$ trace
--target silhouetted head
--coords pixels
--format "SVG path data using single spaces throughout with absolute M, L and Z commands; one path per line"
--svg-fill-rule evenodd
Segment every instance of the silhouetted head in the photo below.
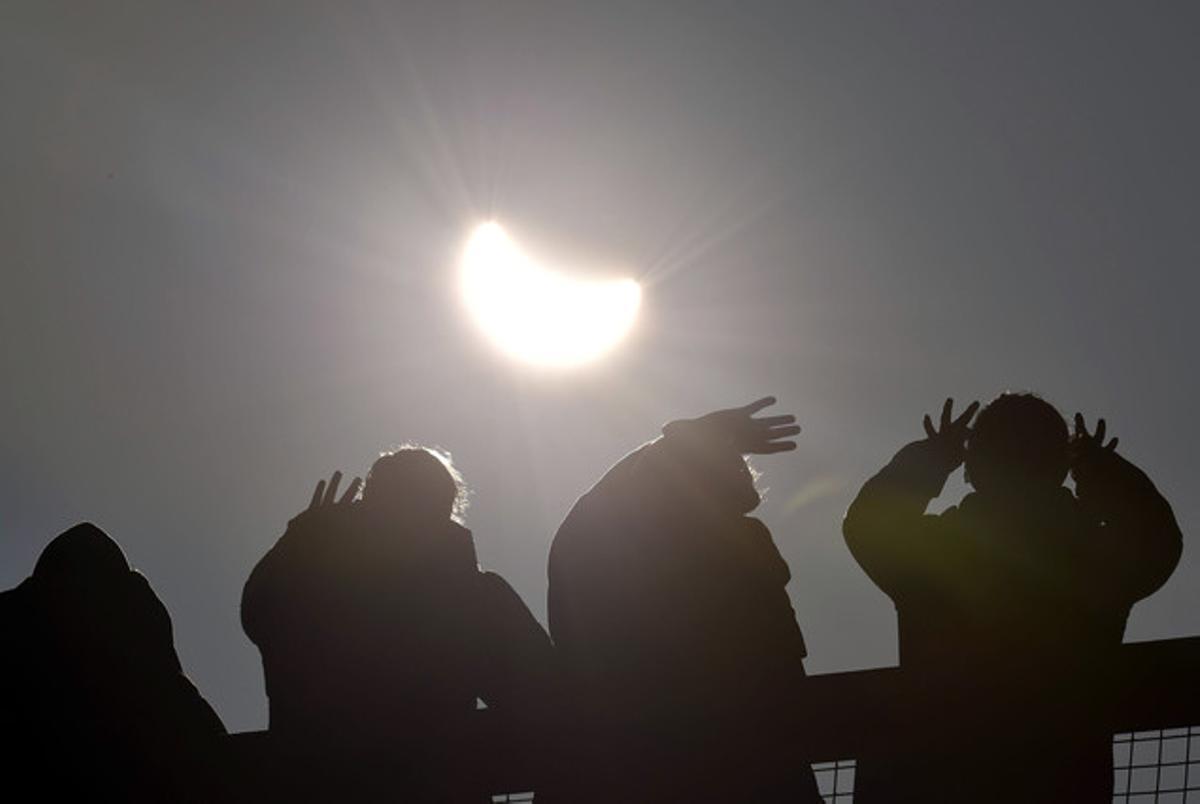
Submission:
M 36 578 L 47 581 L 57 581 L 76 582 L 86 578 L 123 578 L 130 569 L 128 562 L 120 546 L 97 526 L 88 521 L 74 526 L 61 534 L 49 543 L 37 560 L 33 573 Z
M 746 514 L 754 510 L 763 501 L 757 486 L 759 474 L 745 457 L 737 456 L 737 460 L 728 462 L 726 469 L 727 473 L 717 487 L 727 504 L 739 514 Z
M 42 552 L 34 566 L 33 581 L 56 605 L 75 606 L 82 616 L 95 603 L 110 598 L 127 584 L 131 575 L 131 569 L 120 546 L 93 523 L 80 523 L 54 538 Z
M 363 502 L 366 507 L 389 516 L 423 519 L 459 519 L 465 508 L 465 486 L 459 473 L 454 467 L 448 454 L 418 446 L 406 445 L 392 452 L 381 455 L 375 462 L 369 472 L 363 489 Z
M 1004 496 L 1037 494 L 1062 486 L 1069 469 L 1069 432 L 1065 420 L 1053 406 L 1032 393 L 1009 393 L 1005 392 L 984 407 L 975 420 L 967 441 L 965 467 L 967 480 L 977 490 L 987 494 Z
M 746 458 L 724 445 L 715 445 L 705 442 L 681 444 L 680 463 L 673 479 L 689 503 L 707 515 L 711 513 L 743 515 L 753 511 L 762 501 L 757 485 L 759 475 Z

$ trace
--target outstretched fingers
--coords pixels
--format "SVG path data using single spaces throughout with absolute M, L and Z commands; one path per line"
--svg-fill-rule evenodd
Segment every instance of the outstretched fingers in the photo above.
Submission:
M 336 499 L 337 490 L 342 478 L 342 472 L 339 470 L 333 473 L 326 487 L 324 497 L 321 504 L 324 506 L 332 505 Z
M 322 479 L 316 485 L 308 507 L 309 510 L 313 510 L 319 507 L 323 498 L 326 484 L 326 480 Z
M 927 414 L 923 417 L 922 423 L 926 436 L 930 439 L 953 436 L 965 438 L 972 420 L 979 409 L 980 405 L 978 401 L 971 402 L 963 412 L 955 418 L 953 414 L 954 398 L 947 398 L 944 403 L 940 414 L 939 425 L 935 427 L 932 417 Z
M 791 425 L 765 429 L 747 445 L 747 452 L 758 454 L 769 454 L 775 452 L 791 450 L 796 448 L 796 442 L 792 439 L 801 432 L 801 428 L 797 425 Z
M 773 396 L 766 396 L 752 402 L 737 409 L 741 413 L 747 416 L 751 416 L 759 411 L 776 403 L 776 398 Z
M 973 401 L 959 417 L 953 421 L 953 428 L 964 430 L 968 428 L 970 423 L 981 405 L 978 401 Z
M 1075 438 L 1083 440 L 1084 439 L 1095 442 L 1098 445 L 1103 446 L 1106 429 L 1106 421 L 1102 418 L 1098 419 L 1094 433 L 1089 433 L 1087 429 L 1085 420 L 1082 414 L 1077 412 L 1074 417 Z
M 802 428 L 798 425 L 789 425 L 787 426 L 778 426 L 765 429 L 765 437 L 769 440 L 773 440 L 781 438 L 789 438 L 799 434 Z
M 361 477 L 355 477 L 348 486 L 345 492 L 339 500 L 337 505 L 346 505 L 353 502 L 361 487 L 363 482 Z
M 1097 421 L 1095 433 L 1093 437 L 1096 447 L 1110 452 L 1115 451 L 1120 439 L 1113 437 L 1106 445 L 1104 441 L 1106 436 L 1106 420 L 1102 418 Z
M 1109 451 L 1115 451 L 1120 439 L 1114 437 L 1106 445 L 1104 441 L 1107 430 L 1106 420 L 1102 418 L 1097 420 L 1094 434 L 1087 431 L 1085 420 L 1081 413 L 1075 413 L 1074 422 L 1075 440 L 1082 442 L 1088 442 L 1097 448 Z

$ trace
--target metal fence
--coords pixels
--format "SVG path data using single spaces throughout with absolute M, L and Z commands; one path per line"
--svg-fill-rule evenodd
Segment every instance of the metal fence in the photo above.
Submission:
M 1200 726 L 1193 727 L 1129 732 L 1115 735 L 1113 740 L 1114 804 L 1200 804 Z M 856 761 L 851 759 L 817 763 L 813 767 L 820 792 L 827 804 L 850 804 L 853 800 Z M 533 801 L 529 798 L 513 800 Z
M 1200 725 L 1200 710 L 1200 695 L 1195 688 L 1200 677 L 1200 637 L 1129 644 L 1122 648 L 1118 663 L 1107 669 L 1106 677 L 1120 694 L 1114 696 L 1108 716 L 1113 732 L 1114 802 L 1200 804 Z M 806 683 L 814 694 L 793 740 L 799 755 L 821 760 L 812 765 L 819 789 L 827 804 L 850 804 L 854 799 L 857 756 L 885 756 L 911 736 L 912 710 L 923 703 L 914 697 L 896 668 L 810 676 Z M 480 751 L 468 754 L 492 759 L 488 768 L 473 767 L 485 789 L 519 791 L 491 796 L 493 804 L 536 804 L 537 783 L 555 770 L 543 766 L 541 751 L 506 747 L 505 741 L 481 732 Z M 274 775 L 269 733 L 259 732 L 232 736 L 242 763 L 255 769 L 245 777 L 269 788 Z
M 1114 780 L 1113 804 L 1200 804 L 1200 725 L 1188 728 L 1167 729 L 1122 733 L 1114 736 L 1113 745 Z M 813 763 L 813 769 L 821 795 L 827 804 L 849 804 L 853 803 L 856 761 L 852 759 Z M 492 800 L 495 804 L 528 804 L 536 801 L 533 791 L 494 796 Z
M 818 763 L 812 764 L 819 791 L 828 804 L 848 804 L 853 801 L 853 796 L 856 765 L 856 760 L 849 759 Z
M 1166 729 L 1118 734 L 1114 739 L 1114 802 L 1174 802 L 1178 804 L 1200 804 L 1200 725 L 1187 728 Z

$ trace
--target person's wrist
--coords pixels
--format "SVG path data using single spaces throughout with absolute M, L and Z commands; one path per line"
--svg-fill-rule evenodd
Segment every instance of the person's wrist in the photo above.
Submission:
M 959 444 L 942 440 L 933 440 L 933 452 L 938 465 L 947 474 L 951 473 L 964 463 L 965 449 Z

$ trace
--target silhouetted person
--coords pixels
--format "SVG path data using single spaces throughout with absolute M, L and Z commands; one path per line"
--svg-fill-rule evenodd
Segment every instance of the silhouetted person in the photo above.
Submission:
M 899 761 L 861 762 L 855 800 L 1038 801 L 1111 801 L 1112 784 L 1111 736 L 1105 719 L 1106 683 L 1132 604 L 1161 587 L 1180 556 L 1181 536 L 1170 507 L 1144 473 L 1115 453 L 1116 439 L 1104 446 L 1105 421 L 1100 420 L 1093 436 L 1077 413 L 1074 440 L 1059 412 L 1035 395 L 1005 393 L 988 405 L 970 428 L 977 402 L 955 420 L 947 399 L 938 430 L 925 416 L 926 439 L 905 446 L 860 492 L 843 521 L 846 541 L 861 566 L 897 606 L 901 671 L 915 697 L 929 706 L 915 715 Z M 951 473 L 965 461 L 966 477 L 975 490 L 939 516 L 924 513 Z M 1075 494 L 1062 485 L 1069 472 L 1075 481 Z
M 786 741 L 802 723 L 798 697 L 803 683 L 805 646 L 785 589 L 791 574 L 762 522 L 747 515 L 761 502 L 744 455 L 794 450 L 794 416 L 751 417 L 775 400 L 766 398 L 747 406 L 666 424 L 662 437 L 627 455 L 575 504 L 555 536 L 549 560 L 549 614 L 551 633 L 567 673 L 581 727 L 589 739 L 574 786 L 561 792 L 563 801 L 820 801 L 809 765 Z
M 131 569 L 120 547 L 96 526 L 85 522 L 61 534 L 44 549 L 30 578 L 0 595 L 0 630 L 5 644 L 0 669 L 4 740 L 4 784 L 8 795 L 31 801 L 112 801 L 128 802 L 211 801 L 220 797 L 221 751 L 225 730 L 219 719 L 183 673 L 174 646 L 170 617 L 143 575 Z
M 478 766 L 479 758 L 466 752 L 478 699 L 517 727 L 545 705 L 554 661 L 548 637 L 510 586 L 497 573 L 480 571 L 471 533 L 453 518 L 462 503 L 462 486 L 449 464 L 425 449 L 405 448 L 377 459 L 368 476 L 360 503 L 353 500 L 360 482 L 356 479 L 338 503 L 334 501 L 341 473 L 317 486 L 309 509 L 292 520 L 282 538 L 256 566 L 244 589 L 241 614 L 245 631 L 262 652 L 272 733 L 296 747 L 353 762 L 377 762 L 377 767 L 362 767 L 361 791 L 338 789 L 336 797 L 377 800 L 384 792 L 409 799 L 443 793 L 445 784 L 458 784 Z M 402 790 L 371 790 L 392 783 Z

